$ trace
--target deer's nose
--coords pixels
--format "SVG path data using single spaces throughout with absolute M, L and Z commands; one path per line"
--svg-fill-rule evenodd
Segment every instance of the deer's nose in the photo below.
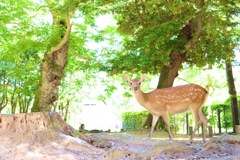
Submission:
M 135 87 L 133 88 L 135 92 L 137 91 L 138 87 Z

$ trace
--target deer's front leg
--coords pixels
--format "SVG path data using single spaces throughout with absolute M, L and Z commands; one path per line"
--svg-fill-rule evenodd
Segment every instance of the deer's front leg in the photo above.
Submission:
M 154 130 L 156 124 L 158 120 L 159 116 L 152 115 L 152 122 L 151 129 L 149 134 L 149 138 L 152 138 L 152 134 Z

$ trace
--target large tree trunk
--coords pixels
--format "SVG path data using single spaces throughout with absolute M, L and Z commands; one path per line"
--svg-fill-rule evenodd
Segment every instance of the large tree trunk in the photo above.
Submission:
M 62 33 L 62 35 L 59 35 L 61 40 L 55 47 L 53 47 L 46 53 L 42 62 L 41 71 L 41 76 L 40 80 L 35 96 L 33 107 L 31 110 L 33 112 L 45 111 L 47 112 L 51 111 L 52 105 L 52 103 L 58 99 L 58 88 L 60 84 L 61 78 L 63 77 L 64 73 L 64 69 L 67 63 L 68 51 L 68 42 L 71 30 L 70 20 L 69 15 L 65 16 L 67 17 L 57 18 L 53 16 L 54 21 L 53 25 L 57 28 L 62 27 L 60 28 L 65 29 L 65 33 Z
M 159 81 L 157 87 L 158 89 L 163 88 L 172 87 L 173 84 L 175 79 L 178 75 L 178 71 L 182 64 L 185 59 L 186 53 L 182 54 L 176 51 L 173 51 L 170 55 L 170 60 L 169 64 L 164 66 L 159 77 Z
M 238 112 L 238 106 L 237 95 L 235 86 L 234 81 L 232 69 L 232 66 L 231 61 L 226 60 L 226 72 L 228 85 L 230 97 L 230 99 L 232 110 L 233 127 L 233 131 L 235 134 L 236 130 L 235 125 L 239 125 Z

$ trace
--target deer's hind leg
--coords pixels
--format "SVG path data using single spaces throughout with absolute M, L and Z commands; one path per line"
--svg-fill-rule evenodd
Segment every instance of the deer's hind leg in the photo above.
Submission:
M 205 143 L 206 139 L 206 131 L 208 120 L 204 114 L 203 115 L 201 108 L 198 113 L 201 121 L 203 124 L 203 134 L 202 132 L 203 136 L 203 140 Z
M 162 117 L 164 121 L 167 126 L 169 137 L 170 140 L 172 140 L 172 134 L 170 128 L 169 120 L 168 115 L 167 113 L 163 114 L 162 113 Z
M 199 113 L 199 108 L 195 106 L 195 108 L 193 105 L 192 109 L 192 113 L 194 117 L 195 122 L 194 129 L 190 138 L 190 143 L 192 143 L 193 138 L 198 128 L 200 123 L 201 123 Z

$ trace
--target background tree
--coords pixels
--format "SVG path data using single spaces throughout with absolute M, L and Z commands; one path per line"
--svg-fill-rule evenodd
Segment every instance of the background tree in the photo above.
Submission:
M 5 105 L 11 104 L 11 109 L 10 113 L 15 113 L 16 111 L 23 112 L 27 111 L 27 109 L 18 111 L 17 108 L 19 105 L 23 107 L 21 102 L 26 98 L 32 100 L 33 96 L 33 92 L 39 75 L 36 69 L 38 67 L 39 61 L 41 55 L 38 55 L 38 50 L 41 50 L 44 43 L 40 42 L 38 38 L 33 36 L 40 30 L 42 31 L 43 28 L 39 26 L 34 27 L 32 25 L 35 21 L 34 4 L 30 1 L 2 1 L 1 4 L 0 15 L 1 13 L 0 24 L 1 22 L 0 32 L 1 36 L 0 41 L 1 45 L 0 46 L 0 59 L 1 63 L 0 68 L 0 75 L 1 91 L 0 95 L 6 98 L 4 102 L 9 102 Z M 31 12 L 31 18 L 28 17 Z

